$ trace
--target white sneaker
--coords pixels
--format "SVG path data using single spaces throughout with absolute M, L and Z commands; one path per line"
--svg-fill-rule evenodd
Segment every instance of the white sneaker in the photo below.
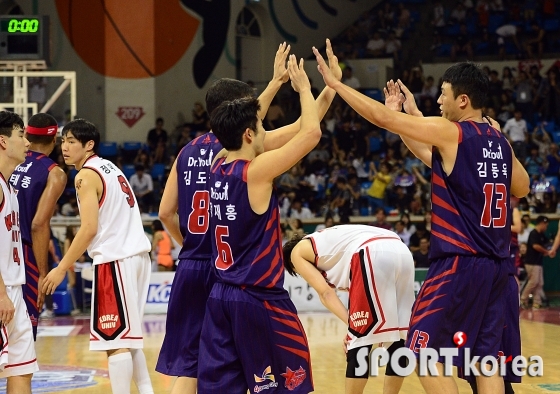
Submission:
M 55 316 L 55 315 L 54 311 L 53 311 L 46 309 L 40 314 L 40 316 L 38 317 L 46 319 L 54 318 Z

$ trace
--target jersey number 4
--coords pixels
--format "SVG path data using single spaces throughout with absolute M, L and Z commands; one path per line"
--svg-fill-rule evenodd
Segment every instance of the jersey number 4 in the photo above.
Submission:
M 507 195 L 507 189 L 505 184 L 499 183 L 496 184 L 492 183 L 485 183 L 483 189 L 485 197 L 485 203 L 480 225 L 487 228 L 491 227 L 498 228 L 504 228 L 507 222 L 507 203 L 506 199 Z M 492 217 L 492 208 L 495 206 L 499 213 L 499 217 Z

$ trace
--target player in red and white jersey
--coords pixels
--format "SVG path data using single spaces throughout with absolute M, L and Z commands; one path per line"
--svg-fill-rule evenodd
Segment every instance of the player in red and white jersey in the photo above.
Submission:
M 149 255 L 151 245 L 144 233 L 138 204 L 125 176 L 115 164 L 94 154 L 101 138 L 95 125 L 83 119 L 76 119 L 65 126 L 62 132 L 62 151 L 66 164 L 74 165 L 79 172 L 74 180 L 79 204 L 81 225 L 69 249 L 58 266 L 47 275 L 43 289 L 48 294 L 52 294 L 63 279 L 67 271 L 87 249 L 93 260 L 94 272 L 91 318 L 90 350 L 107 351 L 111 384 L 114 393 L 130 393 L 130 383 L 133 378 L 141 394 L 149 394 L 153 392 L 145 357 L 143 353 L 142 318 L 149 285 L 151 262 Z
M 396 233 L 377 227 L 362 225 L 338 225 L 302 237 L 298 235 L 284 245 L 283 250 L 285 268 L 292 275 L 301 275 L 317 292 L 321 301 L 327 308 L 349 326 L 346 338 L 347 348 L 346 393 L 362 393 L 366 385 L 369 371 L 359 376 L 356 372 L 360 349 L 367 348 L 368 355 L 374 344 L 383 343 L 391 354 L 400 347 L 404 346 L 414 298 L 414 261 L 409 250 Z M 404 378 L 398 376 L 388 365 L 384 385 L 384 393 L 398 393 Z M 335 289 L 349 292 L 348 309 L 344 306 L 336 294 Z
M 34 344 L 32 327 L 23 298 L 22 286 L 25 282 L 25 272 L 22 249 L 19 208 L 16 192 L 7 181 L 17 166 L 24 162 L 29 145 L 29 141 L 24 137 L 23 122 L 19 115 L 6 111 L 0 111 L 0 219 L 2 223 L 0 227 L 0 378 L 7 378 L 7 394 L 31 394 L 31 379 L 34 372 L 38 371 Z

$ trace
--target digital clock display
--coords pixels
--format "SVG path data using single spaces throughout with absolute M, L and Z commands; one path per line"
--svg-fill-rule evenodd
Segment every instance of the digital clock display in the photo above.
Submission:
M 21 18 L 8 18 L 0 20 L 0 32 L 31 34 L 37 33 L 39 29 L 39 19 Z

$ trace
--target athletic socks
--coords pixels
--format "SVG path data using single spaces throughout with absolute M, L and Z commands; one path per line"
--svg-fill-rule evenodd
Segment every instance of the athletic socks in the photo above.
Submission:
M 133 366 L 133 379 L 136 384 L 140 394 L 154 394 L 144 353 L 141 349 L 131 349 L 132 360 Z
M 132 357 L 130 352 L 125 352 L 112 355 L 108 357 L 109 375 L 113 394 L 130 394 L 130 385 L 133 373 L 133 364 Z

